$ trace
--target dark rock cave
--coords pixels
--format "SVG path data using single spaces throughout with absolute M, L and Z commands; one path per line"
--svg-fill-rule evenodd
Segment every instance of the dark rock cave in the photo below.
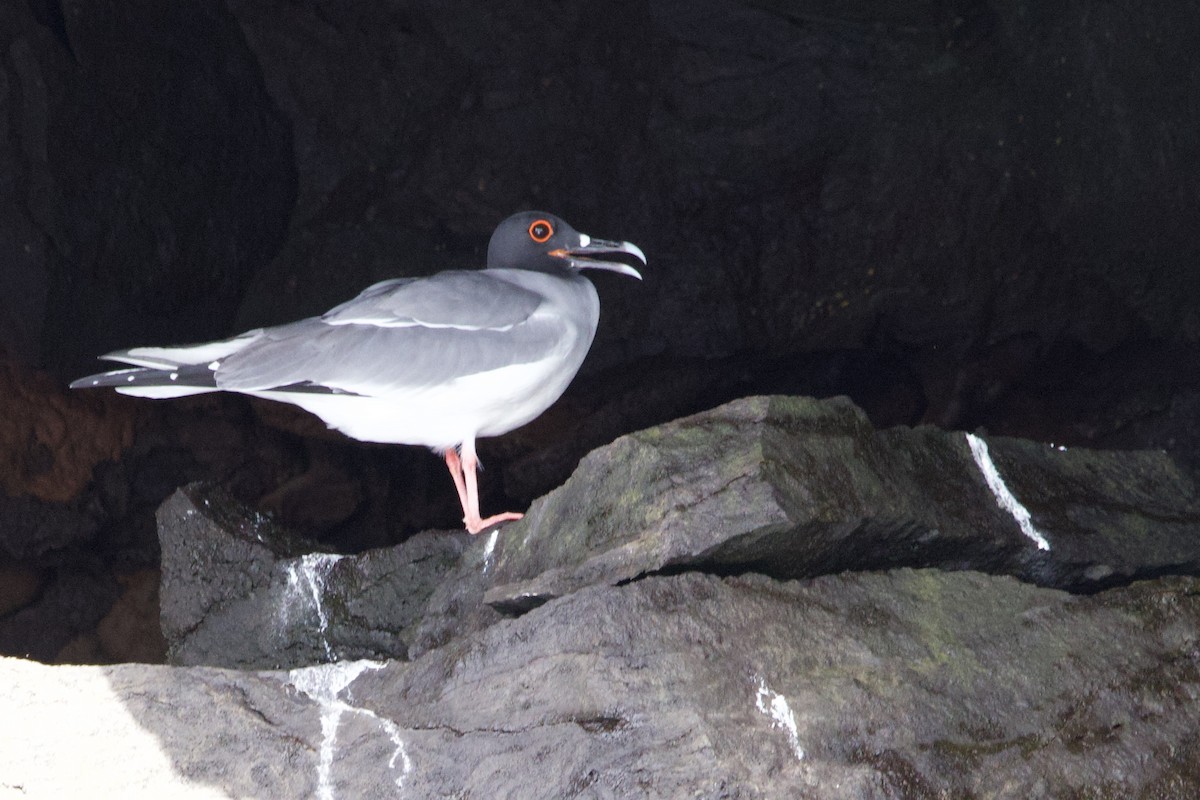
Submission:
M 276 696 L 272 670 L 370 658 L 382 665 L 343 675 L 381 694 L 369 711 L 346 718 L 408 742 L 396 793 L 505 796 L 914 797 L 1196 796 L 1200 791 L 1200 588 L 1200 509 L 1200 105 L 1200 6 L 1159 2 L 1134 10 L 1089 0 L 1071 4 L 784 2 L 471 3 L 452 12 L 434 3 L 12 0 L 0 9 L 0 656 L 53 665 L 169 664 L 186 684 L 181 709 L 218 686 L 322 748 L 321 727 Z M 481 265 L 492 228 L 512 211 L 544 208 L 599 236 L 635 241 L 649 257 L 641 285 L 600 276 L 601 327 L 582 371 L 557 404 L 528 426 L 480 444 L 484 506 L 530 508 L 529 519 L 494 536 L 466 538 L 443 463 L 421 448 L 356 443 L 296 408 L 224 394 L 155 402 L 65 388 L 115 348 L 209 340 L 326 311 L 377 280 Z M 563 696 L 474 695 L 461 688 L 517 662 L 586 649 L 639 664 L 639 618 L 660 621 L 692 599 L 714 663 L 686 673 L 704 692 L 668 721 L 648 697 L 686 689 L 605 665 L 606 696 L 582 678 L 536 673 Z M 192 780 L 238 794 L 356 796 L 349 778 L 263 767 L 226 780 L 188 761 L 186 735 L 131 701 L 132 713 Z M 285 565 L 305 552 L 332 554 L 328 574 L 341 576 L 323 650 L 307 616 L 289 620 L 286 635 L 259 627 L 300 579 Z M 981 490 L 961 431 L 987 439 L 998 468 L 1057 548 L 1043 557 Z M 911 738 L 896 735 L 867 652 L 888 665 L 923 664 L 891 702 L 913 704 Z M 666 671 L 692 632 L 647 629 L 645 663 Z M 721 667 L 761 644 L 742 707 Z M 557 746 L 561 775 L 532 792 L 523 769 Z M 493 759 L 473 772 L 422 768 L 421 748 L 445 760 Z M 793 624 L 826 637 L 801 656 L 778 641 Z M 685 779 L 666 765 L 713 749 L 722 756 Z M 858 667 L 825 686 L 814 676 L 841 653 Z M 394 777 L 364 753 L 342 762 L 336 769 Z M 570 631 L 569 620 L 612 614 L 612 630 Z M 534 745 L 504 750 L 505 712 Z M 888 627 L 928 650 L 883 652 Z M 759 736 L 771 739 L 763 763 L 737 766 Z M 115 665 L 105 679 L 129 692 L 142 678 Z M 166 543 L 189 509 L 196 541 Z M 1010 647 L 1046 657 L 1023 675 Z M 1128 756 L 1144 766 L 1105 772 L 1103 761 Z M 1027 725 L 994 709 L 1032 707 Z M 261 758 L 300 758 L 284 743 Z M 1010 682 L 980 689 L 988 669 Z M 820 399 L 795 411 L 782 397 Z M 619 482 L 640 475 L 654 492 Z

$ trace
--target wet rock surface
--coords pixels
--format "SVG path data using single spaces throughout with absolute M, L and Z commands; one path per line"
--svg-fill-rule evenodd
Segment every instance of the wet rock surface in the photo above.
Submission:
M 94 704 L 84 724 L 56 732 L 56 744 L 96 758 L 95 734 L 127 733 L 122 769 L 100 769 L 89 785 L 152 785 L 175 779 L 178 797 L 217 791 L 242 796 L 480 796 L 533 798 L 661 796 L 850 798 L 1144 796 L 1185 799 L 1200 789 L 1195 731 L 1200 722 L 1200 589 L 1193 578 L 1162 578 L 1081 598 L 998 575 L 904 569 L 785 582 L 758 575 L 723 578 L 699 573 L 645 578 L 624 586 L 595 585 L 432 651 L 411 662 L 350 662 L 278 673 L 142 666 L 52 668 L 0 660 L 0 674 L 11 689 L 0 696 L 0 709 L 9 720 L 50 705 Z M 36 793 L 75 788 L 71 776 L 29 757 L 29 733 L 20 742 L 0 740 L 0 780 Z
M 746 399 L 620 439 L 586 457 L 569 484 L 541 500 L 526 520 L 480 536 L 430 531 L 395 548 L 342 557 L 322 552 L 209 486 L 178 491 L 161 509 L 163 624 L 174 665 L 55 669 L 0 661 L 20 688 L 0 696 L 1 712 L 28 713 L 50 702 L 100 704 L 78 736 L 128 731 L 129 772 L 102 778 L 118 786 L 176 779 L 195 794 L 369 796 L 869 798 L 1138 796 L 1186 799 L 1200 790 L 1200 600 L 1189 479 L 1160 454 L 1091 452 L 924 429 L 872 430 L 845 401 L 771 397 Z M 0 775 L 47 792 L 76 785 L 33 757 L 7 754 Z M 1049 550 L 1021 527 L 1019 507 Z
M 22 570 L 78 570 L 108 581 L 158 564 L 152 511 L 181 484 L 212 481 L 336 550 L 363 552 L 458 520 L 439 464 L 420 451 L 351 446 L 295 413 L 230 399 L 155 404 L 64 392 L 67 381 L 93 369 L 95 355 L 122 346 L 203 340 L 328 309 L 375 280 L 480 264 L 492 226 L 517 208 L 553 209 L 592 233 L 638 241 L 652 262 L 641 285 L 597 279 L 605 310 L 595 346 L 572 392 L 540 423 L 483 446 L 485 506 L 523 507 L 563 482 L 585 453 L 624 434 L 752 394 L 850 395 L 877 426 L 924 423 L 1078 446 L 1167 449 L 1194 472 L 1200 461 L 1197 239 L 1196 75 L 1185 68 L 1200 30 L 1190 7 L 1158 1 L 1129 16 L 1085 4 L 1031 9 L 982 4 L 627 2 L 608 12 L 575 1 L 466 3 L 456 16 L 413 2 L 342 6 L 208 0 L 182 10 L 139 0 L 113 9 L 39 0 L 0 6 L 0 175 L 0 351 L 0 488 L 7 497 L 60 504 L 97 522 L 97 536 L 46 559 L 21 559 Z M 40 643 L 15 641 L 0 652 L 43 652 Z
M 284 668 L 339 660 L 403 658 L 430 594 L 456 562 L 465 545 L 466 533 L 424 533 L 392 548 L 348 556 L 314 550 L 316 546 L 214 489 L 193 485 L 177 491 L 159 510 L 163 560 L 161 619 L 170 663 L 256 669 Z
M 748 398 L 618 439 L 588 455 L 566 484 L 535 502 L 524 519 L 484 534 L 465 556 L 463 534 L 425 533 L 397 547 L 347 557 L 309 553 L 266 519 L 199 485 L 179 492 L 159 510 L 164 570 L 163 620 L 174 663 L 225 666 L 286 666 L 340 658 L 415 655 L 500 618 L 480 605 L 510 616 L 594 584 L 619 585 L 650 574 L 698 571 L 719 574 L 758 573 L 781 579 L 908 566 L 1009 574 L 1035 584 L 1084 593 L 1163 574 L 1200 573 L 1200 511 L 1192 478 L 1161 452 L 1121 453 L 1072 449 L 921 427 L 874 430 L 859 409 L 844 400 L 775 397 Z
M 660 571 L 758 572 L 784 579 L 853 570 L 925 565 L 1011 574 L 1041 585 L 1086 592 L 1170 571 L 1193 573 L 1200 567 L 1200 513 L 1192 477 L 1161 452 L 1120 453 L 1064 448 L 1013 439 L 991 439 L 929 427 L 874 430 L 859 410 L 844 400 L 772 397 L 743 399 L 672 423 L 625 436 L 585 457 L 572 479 L 534 504 L 525 519 L 506 528 L 496 545 L 485 601 L 501 610 L 518 611 L 593 583 L 617 583 Z

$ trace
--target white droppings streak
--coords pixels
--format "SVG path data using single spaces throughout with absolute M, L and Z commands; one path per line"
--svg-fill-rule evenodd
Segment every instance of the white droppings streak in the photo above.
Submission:
M 285 627 L 289 622 L 291 609 L 297 602 L 306 599 L 317 615 L 319 624 L 319 631 L 326 656 L 330 661 L 334 661 L 334 654 L 328 639 L 328 620 L 323 601 L 326 580 L 332 567 L 342 556 L 334 554 L 318 553 L 310 553 L 288 563 L 288 583 L 280 611 L 280 622 Z
M 484 549 L 484 561 L 483 572 L 486 574 L 491 567 L 495 548 L 498 540 L 499 532 L 498 528 L 490 533 Z
M 334 800 L 332 769 L 338 728 L 343 714 L 348 712 L 360 714 L 376 721 L 387 734 L 395 747 L 387 765 L 394 773 L 399 762 L 401 772 L 394 779 L 398 790 L 403 788 L 405 780 L 412 770 L 412 761 L 406 750 L 399 728 L 393 721 L 379 717 L 373 710 L 357 707 L 339 697 L 364 671 L 380 669 L 385 665 L 379 662 L 361 660 L 300 668 L 289 671 L 290 682 L 299 691 L 319 703 L 321 707 L 322 739 L 318 763 L 318 797 L 322 800 Z
M 992 459 L 986 442 L 971 433 L 965 433 L 973 457 L 1000 507 L 1008 512 L 1017 522 L 1023 534 L 1032 540 L 1040 550 L 1050 550 L 1050 544 L 1041 532 L 1032 524 L 1030 512 L 1015 498 L 1001 477 Z
M 764 678 L 759 677 L 756 692 L 756 707 L 758 711 L 771 719 L 773 727 L 782 728 L 787 734 L 792 751 L 797 760 L 803 760 L 805 753 L 799 741 L 798 726 L 794 714 L 783 695 L 775 692 L 766 685 Z

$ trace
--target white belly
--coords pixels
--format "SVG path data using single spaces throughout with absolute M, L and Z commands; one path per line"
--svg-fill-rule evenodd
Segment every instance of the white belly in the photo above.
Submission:
M 531 421 L 557 400 L 578 371 L 592 343 L 599 313 L 598 299 L 592 284 L 581 276 L 569 281 L 523 270 L 495 270 L 496 275 L 510 282 L 541 294 L 546 300 L 534 315 L 553 315 L 560 323 L 537 360 L 464 375 L 431 385 L 407 387 L 394 381 L 364 379 L 361 385 L 343 385 L 348 394 L 329 394 L 240 389 L 248 394 L 295 404 L 322 418 L 329 426 L 362 441 L 422 445 L 440 450 L 482 437 L 501 435 Z
M 569 347 L 555 358 L 463 377 L 440 386 L 373 397 L 351 395 L 262 391 L 247 392 L 256 396 L 297 405 L 321 418 L 328 426 L 361 441 L 420 445 L 442 450 L 475 438 L 500 435 L 527 423 L 538 416 L 560 396 L 582 363 L 589 341 L 582 347 Z

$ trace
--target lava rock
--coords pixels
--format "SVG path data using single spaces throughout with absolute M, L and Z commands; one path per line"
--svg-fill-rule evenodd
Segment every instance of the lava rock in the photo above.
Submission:
M 129 399 L 110 394 L 84 394 L 68 392 L 63 384 L 46 373 L 27 368 L 4 358 L 4 346 L 0 341 L 0 492 L 17 497 L 30 497 L 49 503 L 65 504 L 77 499 L 93 478 L 96 463 L 117 459 L 133 440 L 134 412 Z M 0 524 L 0 530 L 8 530 L 10 525 Z
M 319 716 L 314 704 L 293 692 L 281 691 L 280 680 L 247 672 L 127 664 L 118 666 L 46 666 L 15 659 L 0 659 L 6 689 L 0 696 L 5 720 L 25 722 L 0 726 L 0 793 L 29 797 L 130 796 L 189 798 L 242 797 L 315 797 L 316 769 L 308 769 L 316 751 L 309 749 L 309 741 L 319 748 Z M 71 764 L 64 763 L 62 753 L 73 752 Z M 142 720 L 151 720 L 157 731 L 146 727 Z
M 86 543 L 96 535 L 98 524 L 94 517 L 63 504 L 43 502 L 29 497 L 11 497 L 0 490 L 0 553 L 19 559 L 32 559 L 74 545 Z
M 236 21 L 219 1 L 173 6 L 137 0 L 110 7 L 77 2 L 4 4 L 0 9 L 0 45 L 9 56 L 0 94 L 0 171 L 11 179 L 0 183 L 0 254 L 9 266 L 0 275 L 0 348 L 25 361 L 80 375 L 100 352 L 141 343 L 225 336 L 240 294 L 253 270 L 270 258 L 283 238 L 296 190 L 289 125 L 267 96 L 259 68 Z
M 40 570 L 26 564 L 0 560 L 0 618 L 27 605 L 37 597 L 45 584 L 45 574 Z
M 315 547 L 296 541 L 273 551 L 255 517 L 229 501 L 214 504 L 183 491 L 159 511 L 164 561 L 163 622 L 174 663 L 251 666 L 299 665 L 355 657 L 413 657 L 589 585 L 626 583 L 648 574 L 699 571 L 721 574 L 760 573 L 783 579 L 906 566 L 1010 574 L 1040 585 L 1089 592 L 1161 574 L 1200 570 L 1200 516 L 1191 479 L 1162 453 L 1095 452 L 922 428 L 875 431 L 860 411 L 845 400 L 769 397 L 751 398 L 625 437 L 588 455 L 568 483 L 535 502 L 525 519 L 478 537 L 426 533 L 399 546 L 349 558 L 310 552 Z
M 171 664 L 201 664 L 245 668 L 276 668 L 358 658 L 405 658 L 408 639 L 435 586 L 460 557 L 466 534 L 421 534 L 396 547 L 347 556 L 330 553 L 232 500 L 227 494 L 199 484 L 176 491 L 160 508 L 158 516 L 162 561 L 161 622 Z
M 35 601 L 0 619 L 0 654 L 30 658 L 48 662 L 57 659 L 61 651 L 82 634 L 91 633 L 108 613 L 121 593 L 120 586 L 115 576 L 88 565 L 65 565 L 51 569 Z
M 476 796 L 529 798 L 662 796 L 763 798 L 1068 797 L 1102 791 L 1112 796 L 1191 797 L 1200 791 L 1200 755 L 1194 733 L 1200 723 L 1200 586 L 1193 577 L 1164 578 L 1083 597 L 981 573 L 899 569 L 785 582 L 758 575 L 724 578 L 699 573 L 650 577 L 622 586 L 594 585 L 404 663 L 347 662 L 276 673 L 150 666 L 60 669 L 0 659 L 0 713 L 6 719 L 38 719 L 40 725 L 0 727 L 0 776 L 31 794 L 68 795 L 105 788 L 174 784 L 173 795 L 218 791 L 235 796 Z M 80 754 L 73 771 L 42 755 L 65 750 Z
M 756 572 L 786 578 L 902 566 L 934 566 L 1009 574 L 1046 586 L 1089 591 L 1169 572 L 1195 573 L 1200 567 L 1200 513 L 1193 480 L 1163 453 L 1087 451 L 1011 439 L 989 439 L 927 427 L 874 430 L 859 409 L 843 399 L 760 397 L 740 400 L 703 413 L 623 437 L 585 457 L 568 483 L 535 502 L 524 519 L 505 528 L 496 547 L 485 601 L 503 611 L 516 612 L 597 582 L 620 583 L 651 572 L 696 569 L 725 573 Z

